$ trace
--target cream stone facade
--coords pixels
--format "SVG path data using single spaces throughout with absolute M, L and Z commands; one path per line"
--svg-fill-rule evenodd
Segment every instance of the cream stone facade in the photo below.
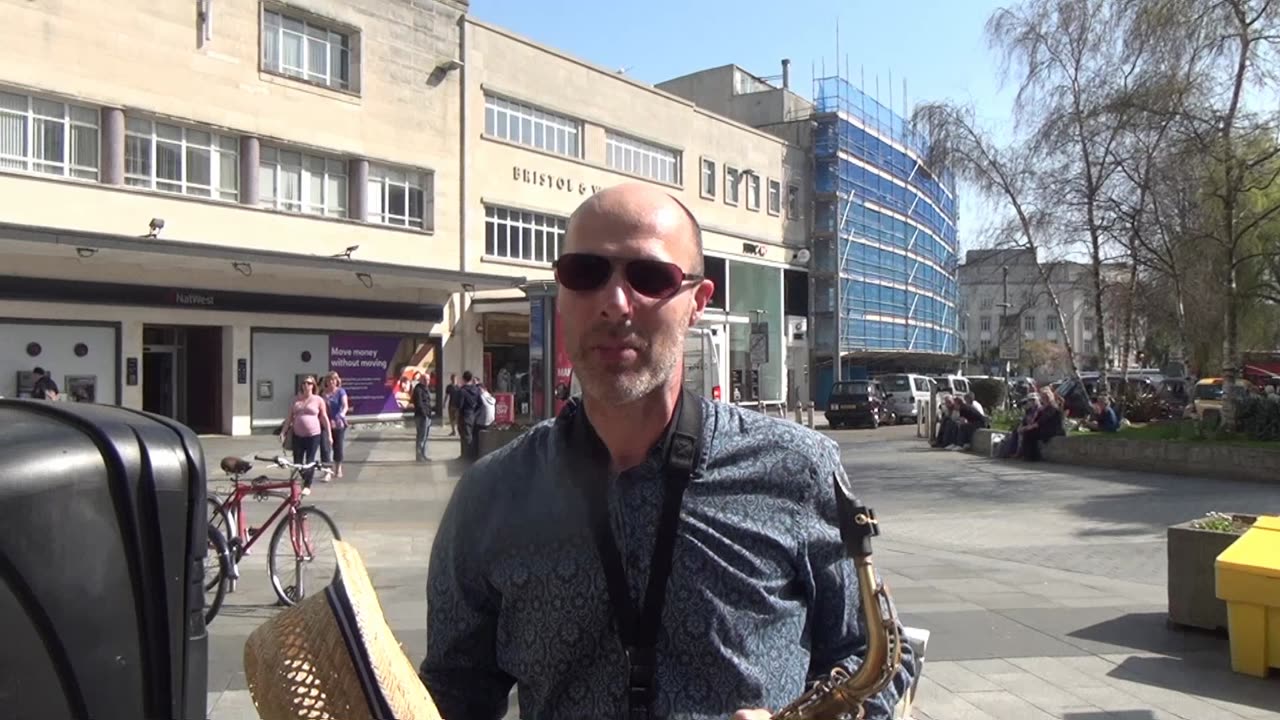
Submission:
M 353 363 L 349 390 L 362 393 L 361 415 L 399 417 L 393 385 L 411 368 L 440 372 L 461 287 L 510 287 L 512 274 L 462 273 L 459 37 L 466 1 L 335 0 L 53 3 L 0 0 L 0 237 L 0 345 L 25 351 L 0 353 L 0 395 L 20 395 L 34 365 L 46 368 L 65 392 L 173 415 L 199 431 L 241 434 L 279 424 L 298 375 Z M 360 353 L 387 367 L 382 378 L 344 356 Z
M 681 199 L 702 224 L 709 273 L 721 288 L 706 323 L 721 333 L 725 400 L 732 400 L 737 385 L 741 402 L 782 403 L 796 382 L 788 379 L 788 353 L 792 348 L 783 306 L 784 271 L 805 267 L 796 254 L 808 245 L 807 214 L 809 188 L 805 152 L 779 138 L 714 114 L 672 94 L 564 54 L 489 24 L 467 17 L 463 39 L 463 151 L 468 160 L 463 189 L 465 250 L 463 270 L 524 276 L 535 282 L 552 280 L 551 263 L 569 215 L 592 191 L 637 178 L 662 187 Z M 475 293 L 458 331 L 466 335 L 464 365 L 517 396 L 528 393 L 518 375 L 528 364 L 527 334 L 512 333 L 529 313 L 529 300 L 518 290 Z M 759 388 L 751 389 L 749 349 L 752 323 L 768 324 L 768 360 L 760 366 Z
M 805 322 L 804 289 L 811 188 L 805 150 L 677 97 L 467 17 L 467 0 L 199 0 L 189 3 L 40 3 L 0 0 L 0 257 L 0 396 L 24 395 L 34 366 L 47 369 L 66 395 L 169 414 L 200 432 L 244 434 L 278 427 L 300 376 L 337 369 L 358 401 L 357 422 L 401 418 L 406 386 L 424 372 L 436 383 L 469 368 L 495 389 L 524 387 L 528 412 L 530 286 L 547 286 L 567 216 L 591 191 L 629 179 L 653 181 L 681 198 L 702 223 L 709 273 L 719 288 L 706 324 L 718 338 L 725 399 L 777 404 L 794 395 L 803 355 L 794 329 Z

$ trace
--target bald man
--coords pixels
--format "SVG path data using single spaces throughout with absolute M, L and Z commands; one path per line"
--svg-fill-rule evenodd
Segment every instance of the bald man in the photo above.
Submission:
M 517 686 L 521 719 L 766 719 L 834 667 L 857 669 L 866 650 L 857 579 L 840 539 L 833 480 L 848 482 L 834 441 L 799 425 L 703 398 L 682 389 L 684 334 L 701 317 L 715 285 L 703 276 L 701 230 L 684 205 L 651 184 L 627 183 L 594 194 L 573 213 L 555 269 L 561 329 L 583 391 L 559 414 L 473 465 L 459 481 L 436 535 L 429 564 L 427 652 L 419 674 L 447 720 L 497 720 L 505 715 L 510 688 Z M 915 675 L 915 660 L 905 647 L 902 667 L 885 690 L 864 705 L 867 720 L 887 720 Z

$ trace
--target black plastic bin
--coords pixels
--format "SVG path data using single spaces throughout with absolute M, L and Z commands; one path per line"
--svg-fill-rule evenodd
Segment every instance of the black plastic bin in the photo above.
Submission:
M 203 560 L 206 552 L 205 471 L 202 447 L 191 429 L 162 417 L 112 406 L 28 400 L 0 400 L 0 718 L 43 720 L 202 720 L 206 718 L 208 642 L 203 616 Z

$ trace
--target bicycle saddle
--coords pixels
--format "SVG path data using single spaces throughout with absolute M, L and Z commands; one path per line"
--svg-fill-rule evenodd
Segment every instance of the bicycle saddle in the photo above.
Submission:
M 239 475 L 247 472 L 252 468 L 252 464 L 241 458 L 233 456 L 226 456 L 221 461 L 221 469 L 227 473 Z

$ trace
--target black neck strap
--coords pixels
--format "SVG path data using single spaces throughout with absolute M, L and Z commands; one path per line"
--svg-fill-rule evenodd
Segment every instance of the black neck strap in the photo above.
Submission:
M 583 494 L 605 576 L 618 631 L 628 659 L 628 720 L 649 720 L 654 693 L 657 639 L 672 561 L 683 494 L 698 465 L 703 437 L 702 399 L 683 389 L 663 449 L 665 478 L 663 500 L 643 607 L 638 614 L 633 603 L 625 567 L 613 535 L 610 520 L 607 479 L 601 471 L 609 461 L 609 454 L 590 425 L 578 418 L 568 430 L 573 442 L 568 457 L 580 457 L 585 449 L 590 462 L 574 463 L 574 477 Z M 582 411 L 575 406 L 565 417 L 572 418 Z

